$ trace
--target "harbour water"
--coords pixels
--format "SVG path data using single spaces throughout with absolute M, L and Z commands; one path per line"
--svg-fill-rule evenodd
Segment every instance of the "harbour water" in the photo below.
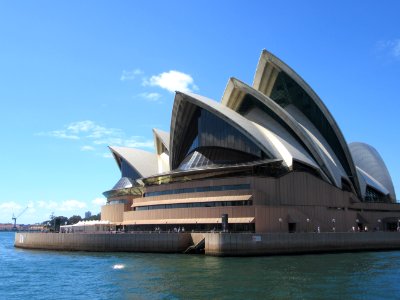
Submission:
M 400 299 L 400 251 L 344 253 L 337 254 L 257 257 L 246 258 L 236 257 L 225 258 L 196 255 L 166 254 L 61 252 L 24 250 L 13 248 L 14 233 L 4 231 L 0 236 L 0 299 Z

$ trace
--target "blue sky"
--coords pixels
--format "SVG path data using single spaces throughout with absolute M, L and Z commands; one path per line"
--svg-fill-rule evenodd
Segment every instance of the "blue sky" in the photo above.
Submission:
M 130 146 L 153 151 L 152 131 L 154 127 L 169 131 L 174 89 L 189 90 L 219 101 L 229 77 L 236 77 L 251 85 L 260 53 L 264 48 L 274 53 L 298 72 L 321 97 L 337 121 L 347 141 L 362 141 L 372 145 L 380 152 L 390 171 L 397 193 L 400 193 L 399 141 L 400 27 L 400 1 L 222 1 L 35 1 L 0 1 L 0 8 L 0 167 L 0 222 L 10 222 L 13 211 L 17 214 L 27 205 L 31 207 L 18 221 L 22 223 L 32 223 L 44 220 L 53 212 L 57 215 L 83 214 L 87 209 L 97 214 L 103 201 L 102 192 L 111 188 L 119 178 L 119 171 L 107 148 L 108 144 Z

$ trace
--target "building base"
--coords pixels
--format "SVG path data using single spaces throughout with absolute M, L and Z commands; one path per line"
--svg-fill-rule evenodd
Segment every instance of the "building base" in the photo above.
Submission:
M 268 233 L 261 234 L 247 233 L 121 233 L 117 234 L 109 233 L 73 233 L 69 234 L 51 233 L 30 233 L 22 232 L 15 235 L 15 247 L 29 249 L 57 250 L 64 251 L 129 252 L 176 253 L 182 253 L 202 243 L 205 255 L 222 256 L 255 256 L 289 254 L 298 254 L 332 252 L 387 250 L 400 249 L 400 232 L 371 232 L 349 233 Z

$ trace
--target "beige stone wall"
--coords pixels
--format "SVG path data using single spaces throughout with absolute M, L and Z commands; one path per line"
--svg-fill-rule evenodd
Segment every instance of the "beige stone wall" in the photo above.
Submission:
M 192 243 L 192 239 L 189 233 L 170 234 L 166 233 L 137 233 L 133 234 L 91 233 L 16 233 L 14 245 L 19 248 L 34 249 L 60 250 L 75 251 L 112 251 L 143 252 L 181 253 L 189 247 Z
M 123 220 L 123 216 L 124 212 L 130 209 L 130 205 L 122 204 L 113 204 L 109 205 L 105 205 L 101 207 L 101 220 L 113 222 L 122 222 Z
M 95 233 L 90 234 L 78 233 L 69 234 L 51 233 L 16 233 L 14 244 L 17 248 L 35 249 L 81 251 L 107 251 L 148 252 L 181 253 L 191 245 L 205 238 L 205 254 L 223 256 L 241 256 L 300 253 L 365 250 L 377 250 L 400 249 L 400 232 L 361 232 L 359 233 L 269 233 L 265 234 L 239 233 L 206 233 L 202 234 L 196 233 L 139 233 L 129 234 Z
M 342 251 L 381 250 L 400 249 L 400 233 L 396 232 L 362 232 L 360 233 L 298 233 L 294 234 L 286 233 L 259 234 L 243 233 L 236 234 L 234 233 L 205 233 L 205 255 L 228 256 L 242 256 L 304 253 Z
M 102 213 L 102 219 L 109 219 L 114 222 L 141 220 L 171 219 L 220 218 L 222 214 L 228 213 L 229 218 L 255 217 L 256 231 L 261 233 L 282 232 L 288 232 L 288 222 L 296 222 L 296 232 L 308 232 L 317 231 L 318 226 L 321 232 L 331 232 L 335 226 L 336 232 L 350 232 L 356 225 L 357 214 L 361 214 L 366 221 L 366 225 L 370 231 L 377 227 L 383 228 L 383 223 L 378 224 L 377 220 L 391 217 L 400 219 L 400 204 L 359 203 L 355 195 L 337 188 L 308 173 L 302 172 L 292 172 L 278 178 L 264 177 L 245 177 L 201 180 L 147 187 L 146 192 L 208 186 L 240 184 L 251 183 L 251 190 L 208 192 L 155 196 L 132 199 L 133 203 L 143 203 L 156 200 L 181 200 L 187 198 L 198 198 L 202 200 L 213 197 L 223 196 L 252 195 L 253 206 L 220 207 L 200 208 L 184 208 L 142 211 L 132 211 L 130 207 L 119 208 L 106 207 Z M 335 224 L 331 220 L 335 218 Z M 278 222 L 281 217 L 282 222 Z

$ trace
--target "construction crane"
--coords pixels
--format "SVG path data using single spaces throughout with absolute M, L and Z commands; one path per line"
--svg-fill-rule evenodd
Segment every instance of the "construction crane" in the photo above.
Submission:
M 12 218 L 12 219 L 14 223 L 13 228 L 15 230 L 17 229 L 16 224 L 17 218 L 18 218 L 30 207 L 28 206 L 24 209 L 23 209 L 21 213 L 16 217 L 15 218 L 14 212 Z

